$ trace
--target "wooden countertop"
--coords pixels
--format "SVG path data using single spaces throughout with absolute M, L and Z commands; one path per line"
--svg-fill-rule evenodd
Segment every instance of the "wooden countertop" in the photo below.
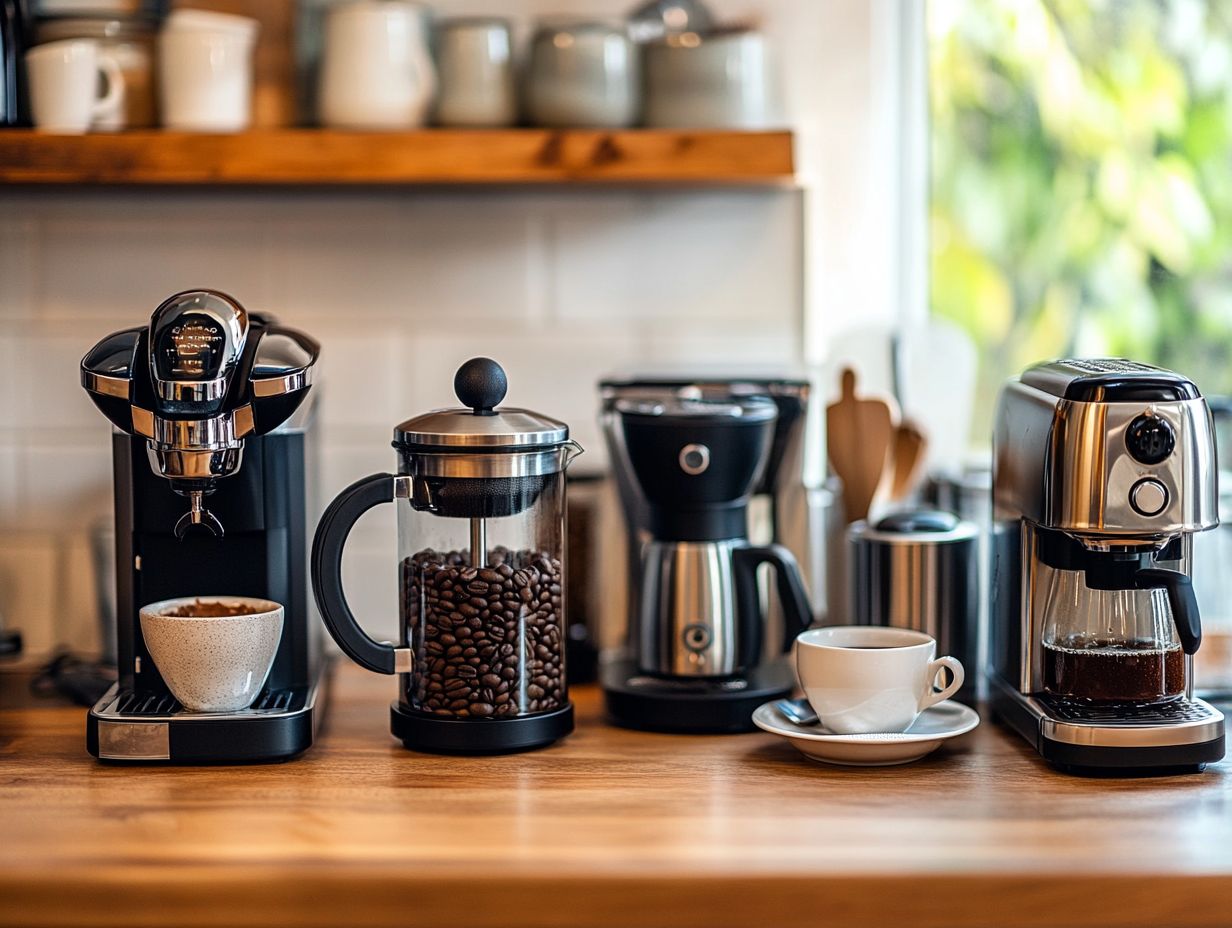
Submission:
M 1232 769 L 1226 761 L 1198 775 L 1157 779 L 1079 779 L 1052 772 L 1021 742 L 986 724 L 915 766 L 848 770 L 811 764 L 771 736 L 679 737 L 622 731 L 603 724 L 594 688 L 576 689 L 579 730 L 562 744 L 530 754 L 473 760 L 408 753 L 389 737 L 387 707 L 395 682 L 346 666 L 337 674 L 329 724 L 316 746 L 298 761 L 278 766 L 138 769 L 99 765 L 84 752 L 84 710 L 64 707 L 0 708 L 0 925 L 235 926 L 531 926 L 633 925 L 734 926 L 856 925 L 863 926 L 1211 926 L 1232 924 Z

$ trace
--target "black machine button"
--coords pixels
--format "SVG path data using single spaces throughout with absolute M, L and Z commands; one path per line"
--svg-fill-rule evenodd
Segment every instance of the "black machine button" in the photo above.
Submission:
M 709 647 L 712 637 L 709 627 L 695 623 L 685 627 L 683 631 L 683 640 L 686 647 L 692 651 L 702 651 Z
M 1159 481 L 1153 478 L 1145 478 L 1136 482 L 1130 491 L 1130 503 L 1133 509 L 1142 515 L 1150 517 L 1160 514 L 1168 505 L 1169 497 L 1167 488 Z
M 1174 429 L 1168 421 L 1156 415 L 1148 413 L 1139 416 L 1132 421 L 1127 429 L 1125 441 L 1127 449 L 1133 458 L 1142 464 L 1153 465 L 1164 461 L 1173 451 L 1176 439 Z

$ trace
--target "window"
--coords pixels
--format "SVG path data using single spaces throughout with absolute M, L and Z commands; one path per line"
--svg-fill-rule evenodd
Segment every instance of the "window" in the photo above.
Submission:
M 974 432 L 988 436 L 996 390 L 1002 381 L 1036 360 L 1063 355 L 1124 355 L 1187 372 L 1207 394 L 1232 392 L 1232 4 L 1211 0 L 928 0 L 931 142 L 931 311 L 965 328 L 981 351 L 981 383 Z

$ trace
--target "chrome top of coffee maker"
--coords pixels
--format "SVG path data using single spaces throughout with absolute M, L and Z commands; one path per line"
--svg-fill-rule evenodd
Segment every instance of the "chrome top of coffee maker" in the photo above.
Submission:
M 1223 756 L 1223 718 L 1218 712 L 1192 696 L 1191 656 L 1201 643 L 1200 620 L 1189 577 L 1191 536 L 1217 525 L 1216 462 L 1211 414 L 1196 385 L 1181 375 L 1137 362 L 1114 359 L 1057 361 L 1033 367 L 1006 386 L 1000 397 L 994 435 L 992 630 L 993 644 L 990 683 L 995 711 L 1058 765 L 1077 767 L 1192 768 Z
M 189 508 L 174 528 L 179 538 L 195 524 L 221 536 L 224 527 L 205 506 L 205 498 L 214 491 L 217 481 L 235 473 L 241 466 L 244 438 L 270 432 L 289 418 L 307 394 L 320 345 L 304 333 L 278 326 L 266 317 L 248 313 L 234 298 L 215 290 L 189 290 L 171 296 L 155 310 L 148 326 L 113 333 L 93 348 L 81 362 L 81 382 L 104 415 L 121 431 L 146 438 L 151 468 L 169 481 L 172 490 L 189 498 Z

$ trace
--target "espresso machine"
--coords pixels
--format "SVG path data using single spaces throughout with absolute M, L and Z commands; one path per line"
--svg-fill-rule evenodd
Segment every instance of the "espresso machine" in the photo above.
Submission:
M 630 533 L 630 606 L 628 647 L 602 667 L 600 676 L 609 716 L 619 724 L 640 729 L 687 732 L 734 732 L 750 730 L 752 713 L 761 703 L 790 694 L 795 679 L 787 656 L 796 635 L 812 623 L 812 612 L 795 556 L 782 544 L 754 545 L 749 540 L 749 504 L 755 490 L 765 481 L 780 412 L 773 399 L 762 395 L 708 397 L 661 390 L 656 394 L 608 396 L 604 413 L 605 434 Z M 770 567 L 783 617 L 776 640 L 767 640 L 768 619 L 758 575 L 763 564 Z
M 1032 367 L 1005 387 L 999 399 L 994 435 L 990 693 L 995 714 L 1025 737 L 1047 761 L 1074 771 L 1168 772 L 1198 769 L 1224 756 L 1223 714 L 1193 695 L 1193 657 L 1201 642 L 1201 623 L 1189 576 L 1192 536 L 1217 525 L 1216 461 L 1211 413 L 1196 386 L 1180 374 L 1125 359 L 1056 361 Z
M 118 681 L 88 713 L 87 742 L 91 754 L 106 761 L 200 763 L 284 760 L 310 746 L 323 705 L 320 621 L 309 611 L 306 490 L 310 476 L 312 404 L 309 391 L 320 347 L 311 337 L 244 309 L 236 299 L 215 290 L 193 290 L 172 295 L 156 309 L 148 325 L 111 334 L 92 349 L 81 362 L 81 383 L 115 429 L 112 436 L 116 538 L 116 604 Z M 221 593 L 276 601 L 286 608 L 282 636 L 266 686 L 249 709 L 227 713 L 196 713 L 183 709 L 168 690 L 143 640 L 138 610 L 145 604 L 171 598 Z

